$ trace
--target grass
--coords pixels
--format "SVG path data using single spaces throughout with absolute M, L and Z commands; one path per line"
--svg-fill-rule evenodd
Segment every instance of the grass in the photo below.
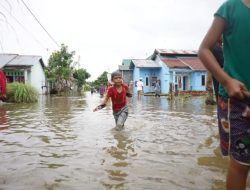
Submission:
M 38 100 L 38 94 L 37 90 L 33 87 L 27 84 L 20 83 L 14 82 L 15 83 L 11 83 L 7 84 L 7 89 L 6 93 L 7 99 L 6 101 L 8 102 L 23 103 L 28 103 L 37 102 Z

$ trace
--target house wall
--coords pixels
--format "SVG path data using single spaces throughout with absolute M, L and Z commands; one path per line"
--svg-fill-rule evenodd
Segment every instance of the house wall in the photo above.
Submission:
M 190 83 L 191 79 L 191 73 L 192 71 L 188 69 L 172 69 L 170 72 L 170 83 L 173 83 L 173 90 L 176 91 L 187 91 L 191 90 Z
M 140 75 L 143 79 L 144 87 L 144 93 L 154 92 L 154 84 L 156 81 L 156 80 L 160 79 L 160 73 L 161 69 L 159 68 L 141 68 L 140 71 Z M 146 81 L 148 80 L 148 85 Z
M 137 92 L 136 85 L 136 81 L 138 81 L 140 77 L 140 69 L 135 67 L 134 66 L 133 75 L 133 80 L 134 78 L 133 82 L 134 80 L 133 88 L 133 92 L 136 93 Z
M 133 71 L 131 70 L 120 70 L 121 74 L 122 72 L 123 82 L 126 83 L 128 86 L 131 80 L 132 82 L 133 80 Z
M 133 75 L 134 79 L 134 86 L 133 91 L 136 92 L 137 92 L 136 85 L 136 81 L 137 81 L 141 78 L 144 85 L 144 93 L 154 92 L 154 88 L 153 83 L 154 82 L 152 76 L 156 80 L 160 78 L 160 74 L 161 68 L 135 68 L 134 71 Z M 148 80 L 148 86 L 147 83 L 147 78 Z
M 206 81 L 206 72 L 197 71 L 192 73 L 191 72 L 190 81 L 191 90 L 196 91 L 203 91 L 207 90 L 205 88 L 205 84 L 203 87 L 202 82 L 202 75 L 205 75 L 205 83 Z
M 169 68 L 166 65 L 166 64 L 161 61 L 160 60 L 159 58 L 158 60 L 156 60 L 162 67 L 159 74 L 161 89 L 161 93 L 165 94 L 169 92 L 169 88 L 170 78 Z
M 28 83 L 37 89 L 40 94 L 46 93 L 45 92 L 46 88 L 42 89 L 43 88 L 41 87 L 46 85 L 45 81 L 46 82 L 45 74 L 43 68 L 39 62 L 37 63 L 36 63 L 31 67 L 31 71 L 27 73 L 27 83 Z

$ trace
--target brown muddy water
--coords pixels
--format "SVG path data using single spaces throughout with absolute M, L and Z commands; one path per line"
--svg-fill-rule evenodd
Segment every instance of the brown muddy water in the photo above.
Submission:
M 93 113 L 92 109 L 102 101 L 97 94 L 91 95 L 87 92 L 85 95 L 68 97 L 54 97 L 42 96 L 38 104 L 0 104 L 0 190 L 108 190 L 124 189 L 135 190 L 224 190 L 227 160 L 221 157 L 218 145 L 218 138 L 216 120 L 216 106 L 205 106 L 203 97 L 197 97 L 168 101 L 165 96 L 160 98 L 150 97 L 144 97 L 140 102 L 135 98 L 129 99 L 130 114 L 123 131 L 118 132 L 114 130 L 114 121 L 110 106 L 103 110 Z

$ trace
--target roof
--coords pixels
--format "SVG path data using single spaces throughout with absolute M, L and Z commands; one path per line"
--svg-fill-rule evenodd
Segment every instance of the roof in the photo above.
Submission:
M 27 55 L 9 54 L 0 54 L 0 66 L 1 68 L 5 66 L 31 66 L 37 63 L 37 62 L 40 63 L 44 68 L 44 64 L 41 56 Z
M 140 59 L 133 59 L 132 62 L 134 63 L 135 67 L 144 68 L 161 68 L 160 64 L 152 60 Z
M 182 61 L 183 62 L 185 62 L 183 63 L 187 65 L 193 70 L 205 71 L 207 70 L 203 64 L 198 57 L 179 57 L 178 59 Z
M 180 60 L 176 58 L 164 58 L 160 60 L 162 61 L 170 68 L 190 68 L 186 65 Z
M 4 67 L 5 65 L 19 55 L 15 54 L 0 54 L 0 68 Z
M 155 52 L 160 54 L 175 55 L 197 55 L 197 51 L 195 50 L 181 50 L 165 49 L 155 49 Z
M 120 65 L 118 66 L 119 70 L 131 70 L 130 67 L 131 59 L 123 59 L 122 61 L 122 65 Z
M 155 49 L 154 53 L 147 59 L 155 60 L 157 56 L 164 57 L 173 56 L 171 57 L 180 56 L 187 56 L 185 57 L 192 56 L 197 56 L 197 51 L 195 50 L 182 50 L 166 49 Z
M 122 64 L 123 65 L 129 66 L 131 62 L 131 59 L 123 59 Z
M 201 71 L 206 71 L 206 69 L 202 63 L 199 59 L 198 57 L 176 57 L 174 58 L 161 58 L 161 61 L 165 63 L 169 68 L 188 68 L 192 70 Z

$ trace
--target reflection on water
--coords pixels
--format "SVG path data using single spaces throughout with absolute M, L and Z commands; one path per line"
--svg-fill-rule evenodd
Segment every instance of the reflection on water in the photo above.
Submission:
M 203 98 L 196 97 L 192 98 L 178 98 L 173 101 L 168 101 L 165 96 L 160 98 L 150 97 L 143 97 L 139 102 L 136 97 L 129 100 L 129 116 L 126 122 L 124 131 L 114 131 L 115 124 L 110 106 L 98 112 L 93 113 L 92 109 L 101 102 L 99 95 L 87 93 L 83 96 L 61 97 L 50 97 L 42 96 L 37 104 L 6 104 L 0 105 L 0 189 L 9 190 L 16 189 L 59 190 L 70 189 L 79 190 L 86 189 L 90 190 L 103 189 L 111 190 L 116 189 L 122 189 L 141 190 L 145 189 L 162 190 L 168 189 L 179 190 L 194 190 L 198 189 L 211 190 L 224 189 L 227 160 L 221 157 L 218 146 L 218 138 L 215 106 L 205 106 Z
M 133 147 L 133 141 L 129 139 L 129 135 L 130 134 L 125 131 L 117 131 L 113 129 L 112 128 L 111 133 L 116 141 L 116 145 L 112 146 L 107 149 L 106 150 L 108 154 L 109 154 L 115 159 L 111 165 L 107 165 L 108 169 L 104 170 L 106 171 L 108 175 L 108 179 L 106 179 L 102 182 L 105 187 L 109 189 L 125 189 L 124 185 L 126 182 L 126 178 L 128 175 L 127 170 L 126 172 L 126 167 L 130 164 L 128 160 L 129 158 L 137 155 Z
M 0 102 L 0 130 L 2 130 L 7 129 L 9 125 L 8 122 L 8 116 L 5 109 L 3 105 L 2 106 Z

